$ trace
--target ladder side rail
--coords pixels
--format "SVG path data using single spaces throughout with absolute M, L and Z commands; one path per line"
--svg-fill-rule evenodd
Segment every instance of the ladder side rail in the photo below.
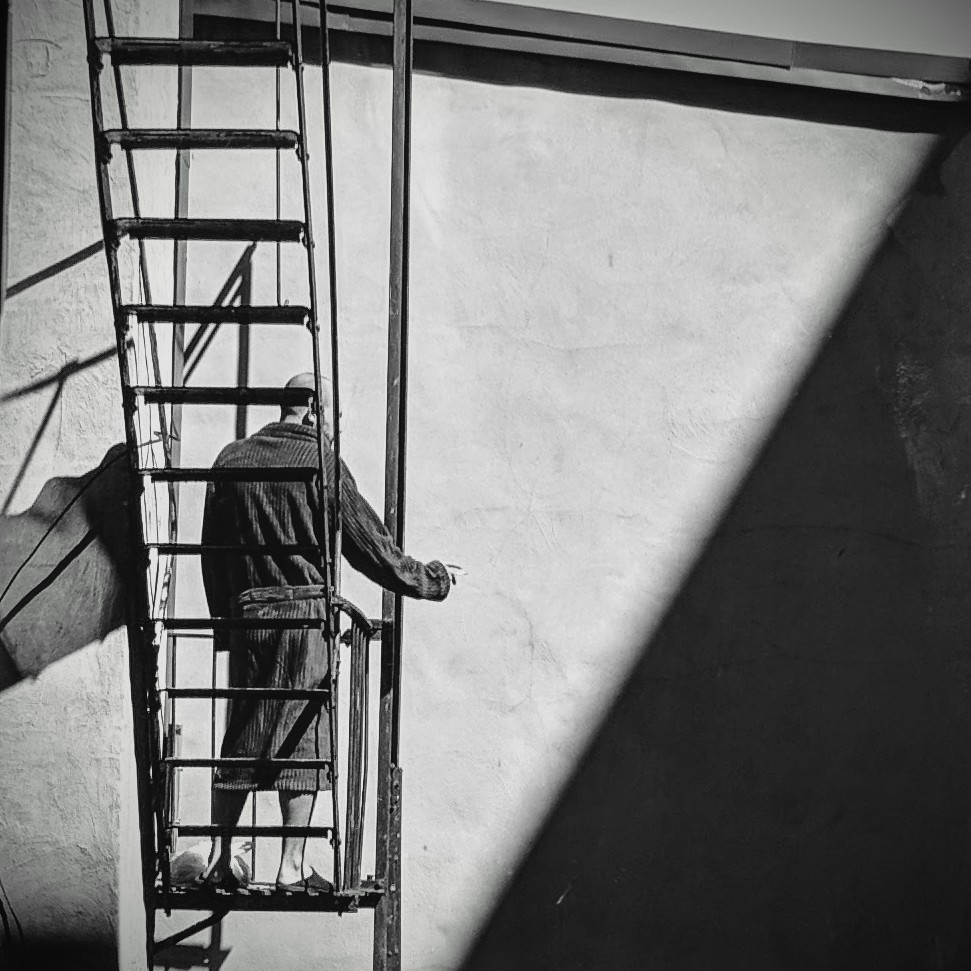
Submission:
M 168 844 L 169 854 L 173 856 L 178 848 L 182 768 L 170 769 L 167 779 L 168 788 L 163 825 L 170 826 Z M 187 216 L 189 211 L 189 150 L 178 148 L 175 154 L 174 214 L 176 218 Z M 172 305 L 185 304 L 188 243 L 176 238 L 172 243 Z M 190 128 L 192 117 L 192 66 L 180 65 L 178 69 L 178 97 L 176 107 L 176 128 Z M 166 693 L 163 709 L 163 723 L 167 726 L 164 755 L 182 755 L 182 727 L 176 723 L 176 697 Z M 185 322 L 175 320 L 172 324 L 172 386 L 185 384 Z M 177 402 L 171 405 L 169 468 L 179 468 L 182 463 L 182 405 Z M 176 687 L 178 683 L 177 671 L 179 639 L 177 633 L 165 628 L 165 688 Z M 170 510 L 169 537 L 174 542 L 179 542 L 179 513 L 180 487 L 178 481 L 172 480 L 169 487 Z M 176 610 L 176 591 L 178 579 L 178 558 L 173 556 L 170 560 L 168 594 L 166 598 L 165 616 L 174 617 Z M 191 36 L 195 0 L 179 0 L 179 38 Z
M 282 153 L 279 148 L 275 154 L 275 213 L 277 221 L 282 218 Z M 282 293 L 282 255 L 281 242 L 277 241 L 275 246 L 276 274 L 276 302 L 278 306 L 283 304 Z M 278 66 L 275 70 L 275 127 L 277 131 L 281 130 L 281 98 L 282 68 Z M 274 15 L 275 39 L 279 42 L 282 38 L 282 25 L 281 14 L 282 0 L 274 0 Z
M 310 297 L 314 387 L 318 419 L 315 423 L 317 453 L 320 473 L 319 534 L 325 570 L 325 617 L 323 626 L 333 697 L 328 710 L 332 759 L 330 773 L 333 821 L 332 845 L 335 886 L 341 886 L 341 841 L 339 811 L 337 757 L 338 738 L 336 713 L 338 673 L 335 647 L 336 629 L 333 600 L 335 571 L 331 556 L 330 526 L 327 472 L 324 456 L 324 430 L 319 419 L 322 407 L 321 366 L 319 308 L 316 280 L 309 160 L 304 79 L 304 66 L 300 0 L 291 0 L 293 15 L 296 89 L 304 208 L 305 236 Z
M 120 64 L 112 57 L 112 70 L 121 127 L 125 131 L 130 128 Z M 134 219 L 142 218 L 133 151 L 127 146 L 124 150 Z M 144 302 L 148 304 L 153 303 L 145 239 L 138 238 L 139 266 Z M 155 324 L 148 324 L 151 360 L 155 382 L 161 385 L 161 372 Z M 170 464 L 171 444 L 164 408 L 161 404 L 158 408 L 158 416 L 166 462 Z M 104 0 L 107 36 L 113 40 L 116 36 L 111 0 Z M 170 514 L 174 515 L 175 500 L 173 491 L 170 487 Z M 99 136 L 103 129 L 103 123 L 97 130 Z
M 181 148 L 176 151 L 174 163 L 174 217 L 188 216 L 190 151 Z M 185 129 L 191 127 L 192 85 L 192 66 L 179 65 L 178 70 L 178 88 L 176 114 L 177 129 Z M 173 243 L 173 288 L 172 305 L 185 305 L 187 273 L 187 241 L 175 239 Z M 185 381 L 185 322 L 172 322 L 172 386 L 182 386 Z M 179 468 L 181 464 L 182 403 L 173 403 L 171 408 L 169 468 Z M 178 636 L 166 629 L 166 687 L 176 687 Z M 179 38 L 191 37 L 193 26 L 194 0 L 179 0 Z M 173 542 L 179 542 L 179 517 L 180 485 L 173 479 L 170 492 L 172 506 L 169 534 Z M 166 616 L 175 615 L 178 572 L 178 560 L 174 556 L 171 560 Z M 174 697 L 166 699 L 168 731 L 173 745 L 177 731 Z M 180 789 L 176 775 L 172 799 L 166 803 L 166 811 L 170 820 L 178 817 Z M 177 831 L 173 830 L 169 852 L 174 853 L 176 849 Z
M 159 851 L 167 858 L 157 812 L 157 773 L 159 752 L 152 749 L 157 743 L 157 731 L 152 731 L 153 716 L 144 675 L 145 655 L 155 648 L 154 639 L 140 620 L 149 616 L 148 580 L 150 565 L 141 513 L 142 479 L 135 472 L 139 464 L 133 399 L 126 391 L 130 378 L 127 351 L 127 329 L 115 315 L 113 321 L 123 398 L 124 422 L 131 471 L 128 488 L 132 563 L 136 578 L 140 569 L 143 576 L 131 586 L 128 607 L 129 666 L 133 708 L 134 742 L 140 827 L 143 894 L 147 923 L 146 951 L 150 961 L 154 927 L 153 901 L 156 856 Z M 108 231 L 113 209 L 107 161 L 100 149 L 98 133 L 103 129 L 102 98 L 100 75 L 102 62 L 95 45 L 96 28 L 94 0 L 82 0 L 88 47 L 89 89 L 95 150 L 96 176 L 108 274 L 113 308 L 120 304 L 120 275 L 114 236 Z M 145 824 L 154 814 L 156 827 Z M 163 879 L 167 884 L 167 869 L 165 865 Z
M 112 58 L 112 68 L 119 114 L 120 127 L 124 130 L 130 129 L 120 65 Z M 134 163 L 134 158 L 130 149 L 124 149 L 126 160 L 134 218 L 140 218 L 140 205 Z M 146 303 L 152 303 L 150 282 L 147 263 L 147 257 L 143 241 L 139 241 L 139 260 L 142 283 Z M 113 39 L 117 36 L 115 31 L 111 0 L 104 0 L 107 36 Z
M 326 204 L 328 243 L 328 262 L 333 420 L 333 449 L 335 458 L 334 489 L 333 563 L 335 592 L 339 595 L 342 548 L 341 444 L 340 425 L 341 416 L 339 368 L 338 285 L 336 249 L 335 185 L 333 151 L 332 90 L 330 65 L 331 61 L 326 0 L 319 0 L 319 22 L 323 113 Z
M 331 353 L 331 373 L 334 474 L 333 488 L 334 520 L 329 537 L 331 541 L 332 584 L 335 595 L 340 596 L 341 584 L 343 517 L 341 483 L 341 421 L 338 325 L 338 285 L 336 247 L 336 228 L 333 156 L 333 125 L 332 118 L 329 32 L 325 0 L 319 0 L 319 20 L 318 24 L 320 48 L 323 119 L 324 174 L 326 205 L 328 272 L 329 322 Z M 337 761 L 336 754 L 338 742 L 337 697 L 335 677 L 334 703 L 328 708 L 336 771 Z M 334 846 L 335 862 L 335 886 L 340 887 L 340 835 L 338 831 Z M 339 666 L 339 653 L 335 643 L 338 632 L 335 613 L 333 635 L 328 641 L 331 647 L 331 663 Z M 335 774 L 332 783 L 333 814 L 336 821 L 339 813 L 337 779 Z M 354 727 L 349 727 L 349 743 L 353 741 Z M 348 799 L 353 780 L 348 780 Z
M 127 131 L 130 127 L 122 75 L 120 65 L 112 58 L 112 71 L 121 128 Z M 127 146 L 124 150 L 134 219 L 140 218 L 141 210 L 133 151 Z M 138 245 L 140 277 L 144 301 L 149 304 L 153 303 L 145 240 L 139 238 Z M 152 379 L 160 386 L 162 382 L 155 323 L 149 323 L 147 332 L 148 338 L 148 355 L 150 360 Z M 164 404 L 158 403 L 157 416 L 162 443 L 163 464 L 170 467 L 172 444 Z M 156 565 L 158 580 L 155 592 L 160 600 L 167 601 L 174 567 L 173 561 L 169 560 L 164 565 L 160 560 Z M 176 483 L 169 483 L 167 487 L 168 509 L 168 530 L 173 533 L 177 525 L 177 508 Z M 116 34 L 111 0 L 103 0 L 107 36 L 115 38 Z M 114 304 L 115 315 L 121 311 L 121 293 L 119 288 Z M 97 130 L 96 137 L 99 141 L 104 128 L 102 123 Z M 157 502 L 157 494 L 152 492 L 153 502 Z

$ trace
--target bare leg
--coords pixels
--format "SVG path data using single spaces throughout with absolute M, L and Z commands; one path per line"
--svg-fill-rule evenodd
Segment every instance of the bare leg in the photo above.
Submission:
M 306 836 L 286 836 L 283 840 L 280 868 L 277 877 L 277 883 L 282 884 L 295 883 L 309 876 L 311 872 L 310 865 L 305 865 L 304 854 L 306 843 Z M 309 826 L 315 802 L 315 793 L 280 790 L 279 797 L 283 826 Z
M 248 790 L 227 789 L 215 787 L 212 791 L 212 820 L 215 825 L 228 826 L 235 826 L 238 822 L 248 794 Z M 203 879 L 209 882 L 218 884 L 231 877 L 232 842 L 230 838 L 214 837 L 209 861 L 203 875 Z

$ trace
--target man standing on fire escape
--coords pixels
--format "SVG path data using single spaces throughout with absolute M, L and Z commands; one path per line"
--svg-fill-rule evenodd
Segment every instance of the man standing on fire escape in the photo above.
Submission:
M 325 566 L 320 552 L 328 538 L 317 534 L 322 490 L 316 477 L 306 480 L 235 481 L 228 478 L 208 484 L 201 539 L 206 546 L 303 546 L 306 551 L 249 555 L 208 550 L 201 559 L 204 584 L 211 616 L 264 620 L 325 620 Z M 401 551 L 342 463 L 340 478 L 344 557 L 352 567 L 391 592 L 422 599 L 443 600 L 462 569 L 436 560 L 422 564 Z M 221 753 L 222 758 L 261 759 L 324 759 L 330 751 L 329 702 L 238 698 L 231 699 Z M 232 687 L 303 689 L 320 687 L 328 678 L 326 645 L 320 627 L 263 629 L 253 628 L 223 632 L 215 647 L 229 651 L 229 680 Z M 323 451 L 327 482 L 334 483 L 333 418 L 330 383 L 322 378 L 320 415 L 309 405 L 284 406 L 280 418 L 249 437 L 226 445 L 215 461 L 214 468 L 316 468 L 318 460 L 315 423 L 320 420 L 327 445 Z M 250 790 L 278 790 L 284 827 L 308 827 L 318 792 L 332 789 L 332 777 L 326 768 L 264 768 L 220 767 L 215 776 L 212 803 L 213 824 L 235 827 Z M 304 861 L 305 835 L 285 835 L 276 885 L 282 890 L 333 889 L 331 883 Z M 231 839 L 217 836 L 199 882 L 232 890 L 240 884 L 232 869 Z M 286 387 L 314 390 L 314 374 L 306 373 L 291 378 Z M 334 518 L 334 497 L 329 489 L 330 520 Z

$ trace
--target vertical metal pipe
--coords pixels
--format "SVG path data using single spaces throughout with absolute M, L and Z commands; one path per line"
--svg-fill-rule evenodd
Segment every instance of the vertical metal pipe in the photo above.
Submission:
M 385 488 L 385 524 L 400 546 L 404 545 L 407 396 L 408 300 L 409 274 L 409 199 L 411 119 L 412 37 L 412 0 L 394 0 L 391 209 Z M 375 915 L 374 969 L 400 968 L 401 909 L 400 904 L 400 795 L 399 740 L 402 627 L 401 597 L 385 591 L 382 601 L 382 619 L 384 623 L 381 657 L 381 690 L 379 724 L 377 870 L 388 886 Z
M 282 149 L 275 149 L 275 218 L 279 221 L 282 217 L 282 187 L 281 171 Z M 276 303 L 279 307 L 282 303 L 282 284 L 281 280 L 282 266 L 282 243 L 278 240 L 275 244 L 276 270 Z M 275 127 L 279 132 L 281 125 L 281 86 L 282 68 L 275 68 Z M 282 0 L 275 0 L 275 37 L 278 42 L 281 38 L 281 8 Z

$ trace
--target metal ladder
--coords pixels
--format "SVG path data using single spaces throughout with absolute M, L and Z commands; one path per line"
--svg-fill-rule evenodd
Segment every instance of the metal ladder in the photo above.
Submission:
M 317 422 L 317 466 L 309 469 L 220 469 L 180 467 L 181 408 L 190 405 L 286 405 L 320 401 L 322 387 L 319 313 L 315 269 L 300 2 L 291 0 L 293 41 L 281 37 L 280 0 L 277 4 L 276 40 L 255 42 L 152 39 L 116 36 L 110 0 L 104 0 L 104 31 L 99 33 L 93 0 L 84 0 L 98 185 L 123 399 L 125 432 L 131 467 L 129 498 L 133 559 L 139 574 L 131 585 L 128 629 L 141 840 L 143 891 L 148 927 L 148 957 L 217 922 L 230 910 L 351 912 L 368 907 L 399 913 L 397 867 L 378 879 L 361 880 L 367 764 L 369 647 L 391 623 L 371 620 L 339 595 L 341 542 L 339 427 L 334 430 L 336 482 L 326 482 L 323 430 Z M 327 767 L 332 777 L 332 826 L 289 829 L 286 834 L 328 838 L 332 842 L 335 891 L 289 893 L 263 884 L 233 893 L 204 887 L 173 887 L 170 878 L 170 855 L 178 836 L 228 835 L 215 825 L 181 821 L 178 809 L 178 773 L 185 768 L 216 768 L 230 760 L 181 757 L 175 714 L 180 699 L 208 699 L 213 706 L 240 691 L 271 693 L 270 689 L 216 687 L 180 687 L 176 681 L 178 638 L 209 640 L 234 629 L 311 627 L 321 628 L 329 658 L 330 681 L 315 688 L 282 692 L 291 700 L 329 700 L 331 750 L 326 760 L 273 759 L 274 766 Z M 325 568 L 325 621 L 250 621 L 228 618 L 173 617 L 169 599 L 179 557 L 202 555 L 204 544 L 178 541 L 179 484 L 228 478 L 263 480 L 317 476 L 322 496 L 318 535 L 329 539 L 319 552 Z M 240 149 L 267 149 L 277 153 L 277 219 L 148 218 L 141 215 L 134 160 L 137 152 L 162 149 L 177 151 Z M 268 130 L 188 128 L 158 129 L 130 128 L 121 69 L 155 65 L 277 68 L 277 128 Z M 314 390 L 255 387 L 189 387 L 176 366 L 166 381 L 158 350 L 158 326 L 172 326 L 173 346 L 182 343 L 185 325 L 209 326 L 265 324 L 308 328 L 312 344 Z M 146 244 L 150 240 L 172 241 L 185 266 L 186 240 L 242 241 L 277 244 L 277 303 L 263 306 L 161 304 L 153 301 Z M 330 274 L 331 365 L 335 415 L 339 415 L 329 65 L 326 7 L 320 2 Z M 346 842 L 342 845 L 338 789 L 337 684 L 342 639 L 350 652 Z M 305 249 L 309 305 L 297 307 L 281 302 L 279 248 L 285 242 Z M 304 219 L 280 219 L 279 153 L 295 151 L 301 167 Z M 160 909 L 204 910 L 210 916 L 164 941 L 154 942 L 155 912 Z M 125 155 L 132 215 L 115 216 L 110 169 L 114 151 Z M 289 69 L 295 73 L 298 125 L 296 131 L 280 130 L 280 72 Z M 375 967 L 399 968 L 398 928 L 389 929 L 376 918 Z M 125 239 L 136 243 L 138 300 L 124 300 L 122 249 Z M 109 63 L 117 96 L 118 128 L 104 126 L 102 73 Z M 231 835 L 258 838 L 281 837 L 283 826 L 257 826 L 254 821 L 234 827 Z M 232 548 L 238 555 L 296 552 L 288 547 Z M 381 777 L 401 779 L 399 768 L 379 765 Z M 327 488 L 334 490 L 335 517 L 328 522 Z M 388 840 L 387 822 L 379 822 L 378 842 Z M 160 685 L 160 660 L 164 655 L 166 684 Z M 389 660 L 382 656 L 382 685 Z

